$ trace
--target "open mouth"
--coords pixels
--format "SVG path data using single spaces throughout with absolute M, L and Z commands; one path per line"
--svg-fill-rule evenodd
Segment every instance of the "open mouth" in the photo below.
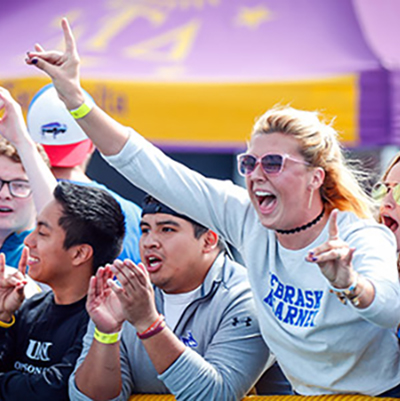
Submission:
M 265 191 L 256 191 L 255 194 L 257 200 L 260 208 L 260 210 L 268 210 L 275 204 L 276 200 L 277 199 L 275 195 L 269 192 Z
M 4 207 L 0 207 L 0 213 L 9 213 L 13 212 L 13 209 L 6 207 L 2 206 Z
M 148 271 L 151 272 L 158 270 L 161 267 L 162 261 L 161 259 L 155 256 L 150 256 L 146 257 L 146 266 Z
M 28 265 L 31 266 L 29 265 L 34 264 L 39 262 L 39 258 L 33 257 L 34 256 L 29 256 L 28 259 Z
M 389 228 L 392 232 L 395 232 L 399 226 L 399 223 L 391 217 L 386 215 L 382 215 L 382 220 L 383 224 Z

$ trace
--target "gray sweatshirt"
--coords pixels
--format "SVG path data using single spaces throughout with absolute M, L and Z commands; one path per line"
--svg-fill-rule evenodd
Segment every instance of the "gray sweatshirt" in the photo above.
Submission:
M 296 392 L 306 395 L 345 393 L 358 393 L 376 396 L 400 383 L 400 351 L 395 332 L 400 319 L 400 288 L 396 263 L 396 245 L 394 236 L 389 229 L 371 220 L 360 219 L 351 213 L 339 213 L 338 220 L 340 237 L 356 250 L 352 259 L 355 270 L 371 281 L 375 288 L 375 299 L 368 308 L 358 309 L 350 305 L 343 305 L 329 290 L 328 284 L 317 265 L 304 262 L 307 252 L 326 241 L 328 237 L 327 226 L 307 249 L 289 250 L 282 247 L 277 240 L 275 232 L 262 226 L 252 205 L 246 190 L 228 181 L 208 179 L 169 158 L 134 131 L 130 129 L 130 138 L 120 153 L 106 159 L 134 184 L 171 207 L 177 209 L 219 233 L 240 251 L 247 268 L 263 336 Z
M 211 268 L 196 295 L 196 299 L 187 306 L 177 323 L 174 333 L 186 346 L 186 350 L 163 374 L 158 375 L 141 341 L 137 338 L 135 328 L 126 321 L 123 326 L 120 349 L 123 390 L 117 400 L 126 400 L 133 394 L 139 393 L 162 394 L 173 393 L 177 400 L 239 400 L 246 394 L 267 367 L 269 351 L 260 334 L 254 303 L 248 282 L 246 269 L 223 255 L 219 255 Z M 84 342 L 84 347 L 75 369 L 81 364 L 88 352 L 93 339 L 94 325 L 91 321 Z M 70 399 L 75 400 L 90 400 L 75 387 L 75 371 L 70 378 Z M 164 313 L 163 295 L 159 288 L 155 287 L 156 306 L 159 312 Z

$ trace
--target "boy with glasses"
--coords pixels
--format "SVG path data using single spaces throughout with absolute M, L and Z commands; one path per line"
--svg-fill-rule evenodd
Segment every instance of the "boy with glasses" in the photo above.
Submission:
M 36 211 L 32 191 L 27 174 L 24 168 L 20 157 L 16 148 L 4 138 L 0 137 L 0 252 L 4 253 L 6 257 L 6 261 L 9 266 L 17 267 L 22 253 L 24 239 L 31 231 L 34 227 L 35 223 Z M 37 148 L 44 161 L 48 162 L 47 156 L 39 144 Z

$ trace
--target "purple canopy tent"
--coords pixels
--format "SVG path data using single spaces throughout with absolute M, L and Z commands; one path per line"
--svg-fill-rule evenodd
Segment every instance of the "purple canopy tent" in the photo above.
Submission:
M 400 106 L 400 52 L 396 43 L 400 29 L 395 17 L 400 15 L 400 2 L 393 0 L 144 0 L 97 0 L 58 2 L 50 0 L 17 0 L 3 5 L 0 14 L 0 34 L 3 39 L 0 72 L 0 84 L 9 88 L 25 108 L 36 91 L 48 81 L 43 74 L 24 64 L 24 54 L 38 42 L 46 48 L 63 48 L 60 20 L 63 15 L 68 17 L 76 36 L 82 61 L 82 84 L 93 96 L 98 104 L 122 123 L 131 126 L 162 147 L 185 149 L 228 150 L 243 148 L 255 118 L 274 104 L 291 104 L 295 107 L 321 110 L 329 118 L 336 117 L 335 126 L 340 132 L 342 141 L 349 147 L 400 144 L 399 110 Z

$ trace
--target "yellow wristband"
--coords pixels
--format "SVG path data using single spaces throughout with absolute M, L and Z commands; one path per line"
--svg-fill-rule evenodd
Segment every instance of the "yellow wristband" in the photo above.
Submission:
M 76 109 L 72 110 L 70 110 L 70 114 L 72 115 L 74 119 L 80 119 L 84 117 L 92 110 L 93 106 L 93 104 L 89 104 L 85 101 L 81 106 Z
M 13 326 L 16 320 L 14 315 L 12 315 L 12 319 L 10 323 L 6 323 L 0 320 L 0 327 L 4 328 L 8 328 L 12 326 L 12 324 Z
M 121 336 L 121 331 L 114 333 L 108 333 L 110 334 L 100 332 L 97 328 L 98 327 L 95 327 L 94 336 L 95 339 L 99 342 L 103 344 L 113 344 L 119 341 Z

